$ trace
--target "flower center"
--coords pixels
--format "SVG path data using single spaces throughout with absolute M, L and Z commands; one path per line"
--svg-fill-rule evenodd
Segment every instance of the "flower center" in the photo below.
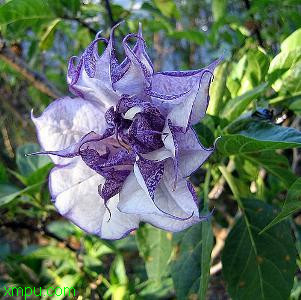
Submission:
M 97 138 L 87 136 L 86 140 L 80 148 L 79 152 L 84 162 L 92 169 L 101 175 L 105 178 L 105 183 L 99 187 L 99 193 L 106 203 L 109 199 L 119 193 L 126 179 L 132 170 L 137 156 L 141 158 L 141 154 L 145 154 L 158 149 L 164 146 L 162 139 L 162 133 L 165 123 L 165 119 L 158 109 L 152 106 L 150 102 L 143 102 L 138 99 L 124 95 L 117 104 L 116 108 L 112 107 L 107 110 L 105 114 L 105 119 L 108 126 L 104 134 Z

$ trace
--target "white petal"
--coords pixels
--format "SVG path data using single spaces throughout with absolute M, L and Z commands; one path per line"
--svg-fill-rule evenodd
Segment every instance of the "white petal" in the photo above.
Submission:
M 186 177 L 191 175 L 195 171 L 207 160 L 214 151 L 215 147 L 209 148 L 205 148 L 199 141 L 194 130 L 190 128 L 185 134 L 179 134 L 177 135 L 179 150 L 179 157 L 178 161 L 180 170 L 181 170 L 182 176 Z
M 103 39 L 99 38 L 95 39 L 87 48 L 82 56 L 79 60 L 77 66 L 74 66 L 74 56 L 70 59 L 68 68 L 67 81 L 69 84 L 70 90 L 76 95 L 83 97 L 84 99 L 98 102 L 106 108 L 116 105 L 120 95 L 115 92 L 112 87 L 111 74 L 111 67 L 110 65 L 112 57 L 113 45 L 113 34 L 114 30 L 112 30 L 111 37 L 109 43 L 100 57 L 98 53 L 98 43 Z
M 82 136 L 92 131 L 101 134 L 106 127 L 103 108 L 97 102 L 89 102 L 80 98 L 76 98 L 64 97 L 66 98 L 59 99 L 51 103 L 42 114 L 41 116 L 36 118 L 32 114 L 32 119 L 36 127 L 39 141 L 42 148 L 47 151 L 54 151 L 63 149 L 68 147 L 72 144 L 78 142 Z M 52 156 L 53 161 L 56 163 L 62 163 L 63 159 Z
M 154 203 L 148 193 L 138 168 L 127 178 L 121 191 L 118 207 L 122 212 L 137 214 L 142 221 L 150 223 L 157 227 L 171 231 L 180 231 L 200 221 L 198 209 L 193 197 L 188 188 L 186 180 L 184 179 L 179 180 L 175 192 L 173 189 L 174 184 L 173 169 L 172 162 L 166 164 L 166 166 L 162 180 L 156 190 L 155 194 Z M 185 219 L 187 220 L 179 220 L 179 218 Z
M 164 97 L 161 99 L 155 96 L 152 97 L 152 100 L 159 105 L 163 106 L 168 112 L 168 118 L 172 121 L 173 125 L 185 128 L 190 124 L 194 125 L 200 121 L 205 115 L 209 101 L 209 88 L 213 74 L 214 69 L 218 62 L 214 62 L 205 69 L 195 70 L 197 71 L 169 72 L 163 72 L 155 74 L 152 79 L 152 90 L 159 94 L 167 96 L 174 95 L 178 95 L 180 96 L 172 100 L 164 100 Z
M 111 218 L 108 210 L 105 208 L 103 199 L 98 195 L 98 186 L 104 183 L 104 178 L 89 168 L 78 157 L 68 165 L 55 167 L 51 172 L 49 184 L 52 197 L 56 207 L 60 213 L 69 219 L 78 226 L 89 233 L 96 234 L 105 239 L 120 239 L 138 227 L 138 218 L 134 215 L 128 215 L 120 212 L 117 208 L 118 196 L 113 197 L 107 204 L 111 212 Z

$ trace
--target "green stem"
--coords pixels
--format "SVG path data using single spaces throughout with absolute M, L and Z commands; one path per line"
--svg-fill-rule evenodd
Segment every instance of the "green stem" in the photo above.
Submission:
M 201 274 L 200 278 L 199 299 L 202 300 L 206 300 L 206 292 L 207 292 L 210 275 L 211 255 L 212 250 L 213 246 L 213 235 L 210 221 L 202 223 L 202 240 L 201 263 Z M 209 165 L 208 167 L 205 178 L 203 190 L 204 196 L 204 207 L 203 212 L 205 215 L 208 211 L 208 196 L 210 184 L 211 174 L 211 169 Z
M 204 202 L 204 210 L 207 210 L 208 208 L 208 204 L 209 200 L 208 198 L 210 183 L 211 173 L 211 169 L 209 165 L 205 176 L 204 187 L 204 196 L 203 194 Z
M 237 201 L 238 205 L 242 210 L 243 208 L 243 206 L 240 197 L 238 189 L 234 181 L 234 179 L 230 172 L 228 171 L 227 167 L 223 166 L 219 166 L 219 169 L 223 176 L 227 182 L 234 196 Z

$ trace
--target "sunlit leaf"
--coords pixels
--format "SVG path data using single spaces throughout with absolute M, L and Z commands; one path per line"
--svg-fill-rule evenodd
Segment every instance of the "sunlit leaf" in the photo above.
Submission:
M 214 73 L 214 80 L 210 88 L 210 100 L 209 105 L 207 111 L 207 113 L 211 115 L 218 116 L 224 105 L 223 100 L 224 94 L 225 96 L 226 81 L 228 69 L 228 63 L 224 63 L 219 65 L 216 69 Z
M 227 5 L 227 0 L 213 0 L 212 3 L 212 10 L 214 21 L 217 21 L 224 17 L 227 11 L 226 9 Z
M 50 22 L 40 40 L 39 46 L 42 50 L 46 50 L 50 48 L 52 45 L 54 38 L 54 34 L 57 26 L 61 20 L 59 19 L 54 19 L 54 20 Z
M 222 116 L 229 120 L 233 120 L 240 116 L 245 110 L 252 101 L 256 99 L 269 87 L 269 83 L 265 82 L 259 85 L 255 88 L 251 90 L 240 96 L 238 96 L 228 101 L 225 106 L 222 113 Z
M 163 15 L 167 17 L 179 17 L 179 11 L 178 11 L 175 3 L 174 0 L 154 0 L 155 5 L 156 5 Z
M 167 270 L 168 262 L 170 258 L 172 249 L 171 242 L 172 237 L 171 233 L 155 228 L 149 225 L 147 225 L 137 230 L 137 237 L 139 252 L 143 258 L 145 262 L 148 278 L 159 282 L 161 278 L 167 274 Z
M 0 6 L 0 25 L 10 24 L 19 21 L 29 20 L 46 19 L 51 19 L 55 17 L 48 0 L 12 0 Z

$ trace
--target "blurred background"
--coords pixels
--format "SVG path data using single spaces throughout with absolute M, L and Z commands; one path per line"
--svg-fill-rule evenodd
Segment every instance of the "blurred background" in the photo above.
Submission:
M 86 234 L 59 216 L 51 204 L 47 187 L 47 174 L 52 166 L 47 157 L 26 158 L 23 153 L 34 152 L 38 147 L 33 124 L 30 119 L 30 110 L 39 115 L 51 101 L 60 95 L 69 93 L 66 81 L 67 61 L 73 55 L 80 55 L 99 30 L 107 37 L 111 27 L 121 20 L 126 20 L 116 32 L 117 39 L 122 40 L 122 36 L 129 32 L 136 32 L 140 21 L 143 26 L 143 34 L 156 70 L 180 70 L 200 68 L 223 55 L 224 61 L 217 70 L 211 91 L 213 103 L 209 108 L 209 114 L 219 116 L 219 110 L 213 105 L 219 101 L 224 104 L 230 99 L 246 95 L 256 100 L 249 110 L 254 112 L 259 107 L 272 108 L 278 122 L 300 129 L 301 95 L 301 56 L 299 39 L 290 44 L 281 58 L 281 71 L 269 63 L 284 49 L 282 42 L 301 27 L 301 3 L 297 0 L 136 0 L 50 0 L 0 0 L 0 297 L 4 297 L 3 286 L 34 286 L 43 288 L 73 286 L 76 291 L 75 299 L 199 299 L 193 282 L 184 292 L 174 287 L 182 279 L 176 278 L 171 273 L 188 274 L 199 271 L 193 268 L 194 261 L 178 270 L 173 263 L 179 251 L 178 242 L 182 234 L 174 235 L 157 230 L 150 226 L 144 226 L 124 240 L 108 242 Z M 213 250 L 207 299 L 230 299 L 221 267 L 220 257 L 224 242 L 237 214 L 237 206 L 216 164 L 219 159 L 218 153 L 209 163 L 213 166 L 212 179 L 207 187 L 203 186 L 207 165 L 191 179 L 202 197 L 204 187 L 209 193 L 209 207 L 217 207 L 213 222 Z M 287 189 L 285 184 L 290 178 L 300 174 L 300 154 L 297 150 L 280 153 L 285 160 L 284 165 L 293 172 L 286 173 L 280 168 L 267 178 L 272 182 L 266 189 L 266 174 L 279 160 L 270 163 L 270 169 L 236 156 L 235 164 L 246 167 L 239 175 L 233 173 L 241 182 L 240 187 L 247 183 L 247 191 L 256 195 L 260 199 L 283 199 Z M 215 137 L 223 134 L 223 127 L 209 118 L 205 126 L 196 126 L 205 146 L 210 146 Z M 301 285 L 297 271 L 294 286 L 291 292 L 290 299 L 300 299 Z M 47 297 L 41 299 L 64 299 L 64 294 Z M 227 165 L 231 172 L 235 169 L 232 163 Z M 267 75 L 271 84 L 266 87 Z M 236 113 L 239 117 L 246 108 Z

